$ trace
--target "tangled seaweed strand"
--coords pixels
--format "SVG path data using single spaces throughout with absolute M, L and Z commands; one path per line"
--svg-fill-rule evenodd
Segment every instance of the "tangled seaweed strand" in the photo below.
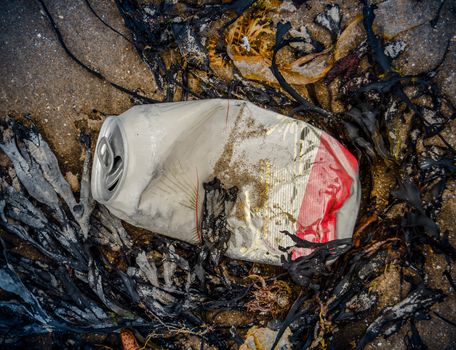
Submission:
M 60 172 L 56 157 L 34 125 L 28 126 L 7 116 L 0 121 L 0 148 L 10 159 L 13 167 L 2 175 L 0 185 L 0 228 L 9 234 L 1 239 L 3 249 L 0 271 L 0 289 L 17 301 L 0 301 L 0 325 L 5 342 L 13 343 L 23 336 L 50 332 L 77 333 L 109 333 L 125 327 L 135 328 L 147 334 L 153 331 L 158 336 L 165 333 L 178 334 L 196 334 L 220 345 L 224 341 L 210 335 L 203 322 L 195 312 L 213 301 L 214 288 L 227 298 L 215 298 L 218 303 L 229 302 L 230 298 L 243 292 L 244 287 L 207 282 L 202 290 L 196 280 L 195 263 L 199 266 L 198 277 L 213 281 L 219 278 L 216 270 L 207 268 L 209 259 L 215 267 L 224 251 L 230 232 L 226 227 L 226 214 L 218 211 L 227 203 L 232 203 L 236 195 L 236 188 L 225 191 L 217 178 L 206 185 L 203 222 L 207 222 L 204 231 L 202 249 L 183 257 L 177 251 L 190 248 L 159 237 L 144 250 L 136 246 L 118 219 L 112 216 L 107 209 L 100 205 L 95 206 L 90 196 L 90 180 L 88 176 L 90 165 L 90 139 L 83 133 L 81 139 L 86 150 L 79 203 L 74 197 L 68 184 Z M 31 259 L 12 250 L 13 236 L 35 249 L 39 258 Z M 148 252 L 164 252 L 159 260 L 152 258 Z
M 306 287 L 296 303 L 301 306 L 292 309 L 284 322 L 276 339 L 276 345 L 287 326 L 291 328 L 297 341 L 297 348 L 308 349 L 325 348 L 334 342 L 333 329 L 341 328 L 349 322 L 361 320 L 376 303 L 376 296 L 370 293 L 367 287 L 379 275 L 388 261 L 404 267 L 414 267 L 420 277 L 412 281 L 412 289 L 404 299 L 392 307 L 384 309 L 368 327 L 355 348 L 360 350 L 379 335 L 388 336 L 397 332 L 406 320 L 419 313 L 425 313 L 433 303 L 443 300 L 445 296 L 441 291 L 427 287 L 424 278 L 423 266 L 425 245 L 429 245 L 437 252 L 444 255 L 450 264 L 455 261 L 455 249 L 449 244 L 447 235 L 441 234 L 435 220 L 441 205 L 441 196 L 447 180 L 455 177 L 455 161 L 453 148 L 445 142 L 448 147 L 440 150 L 440 159 L 432 161 L 426 159 L 419 165 L 414 157 L 405 157 L 402 164 L 397 164 L 399 169 L 408 169 L 398 181 L 398 188 L 392 192 L 392 199 L 407 203 L 406 215 L 384 220 L 375 228 L 378 237 L 366 240 L 359 246 L 344 250 L 338 259 L 337 241 L 329 245 L 315 245 L 313 254 L 294 260 L 288 259 L 284 264 L 295 282 Z M 373 7 L 364 1 L 364 24 L 370 49 L 369 54 L 375 63 L 386 76 L 384 80 L 360 88 L 352 104 L 359 107 L 346 114 L 363 135 L 362 143 L 358 133 L 351 130 L 353 144 L 361 147 L 363 153 L 370 158 L 379 158 L 394 166 L 393 160 L 385 146 L 385 132 L 380 127 L 380 119 L 386 111 L 378 110 L 360 98 L 361 94 L 375 88 L 384 101 L 394 98 L 403 103 L 418 117 L 423 118 L 419 107 L 414 105 L 403 91 L 404 85 L 411 81 L 409 77 L 403 78 L 391 69 L 391 61 L 384 53 L 381 43 L 372 28 L 374 15 Z M 425 195 L 422 185 L 415 185 L 412 178 L 422 183 L 433 182 L 434 186 L 426 188 L 432 193 L 432 203 L 424 204 L 422 199 Z M 422 128 L 430 127 L 429 123 L 415 123 L 415 127 L 424 135 Z M 419 342 L 418 330 L 412 326 L 413 341 Z M 411 140 L 409 154 L 416 154 L 416 143 Z M 282 40 L 286 28 L 278 28 L 278 41 Z M 308 242 L 299 243 L 299 239 L 294 238 L 298 246 L 311 247 Z M 434 176 L 427 171 L 432 162 Z M 433 86 L 428 76 L 425 84 Z M 436 90 L 429 89 L 433 95 Z M 359 305 L 354 310 L 352 305 Z M 434 96 L 435 101 L 440 97 Z

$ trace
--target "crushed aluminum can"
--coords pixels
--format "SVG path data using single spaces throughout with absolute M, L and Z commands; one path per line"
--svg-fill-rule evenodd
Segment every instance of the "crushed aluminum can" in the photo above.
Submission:
M 200 221 L 204 196 L 203 183 L 217 176 L 226 187 L 237 186 L 239 190 L 237 200 L 227 220 L 232 232 L 226 255 L 233 258 L 278 265 L 284 252 L 278 248 L 295 245 L 281 230 L 295 232 L 300 238 L 315 242 L 325 242 L 352 236 L 360 201 L 360 190 L 357 161 L 340 143 L 324 132 L 308 124 L 256 106 L 248 101 L 213 99 L 204 100 L 136 106 L 118 116 L 107 117 L 101 129 L 96 148 L 92 173 L 92 192 L 95 199 L 106 206 L 113 214 L 131 224 L 177 239 L 196 244 L 200 241 Z M 295 248 L 294 257 L 310 253 L 302 248 Z

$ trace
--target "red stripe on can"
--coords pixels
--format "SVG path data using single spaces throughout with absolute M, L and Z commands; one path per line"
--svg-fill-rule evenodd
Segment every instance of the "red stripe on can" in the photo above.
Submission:
M 296 225 L 296 233 L 299 238 L 312 242 L 323 243 L 336 239 L 336 228 L 337 212 L 343 205 L 345 201 L 350 195 L 353 180 L 347 170 L 352 174 L 356 174 L 358 166 L 356 158 L 343 146 L 330 136 L 322 132 L 320 139 L 320 144 L 310 174 L 300 208 L 298 218 Z M 292 253 L 293 260 L 301 256 L 310 254 L 313 249 L 301 248 L 295 248 Z M 351 167 L 353 169 L 345 169 L 343 163 Z M 342 156 L 346 161 L 341 162 Z

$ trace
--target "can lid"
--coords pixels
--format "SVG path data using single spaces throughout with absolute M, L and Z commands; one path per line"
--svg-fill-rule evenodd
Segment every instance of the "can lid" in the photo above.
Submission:
M 125 171 L 126 163 L 125 154 L 126 156 L 124 139 L 121 127 L 115 117 L 109 117 L 104 123 L 100 132 L 96 146 L 92 172 L 92 191 L 94 199 L 100 202 L 106 202 L 111 199 L 121 186 L 121 182 Z

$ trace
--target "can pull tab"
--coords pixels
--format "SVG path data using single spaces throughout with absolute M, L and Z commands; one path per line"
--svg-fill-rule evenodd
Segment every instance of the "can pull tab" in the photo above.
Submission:
M 102 137 L 99 141 L 99 145 L 97 149 L 97 155 L 104 172 L 105 176 L 105 185 L 107 190 L 110 191 L 114 189 L 120 178 L 122 174 L 123 168 L 123 160 L 120 155 L 116 155 L 109 141 L 106 137 Z

